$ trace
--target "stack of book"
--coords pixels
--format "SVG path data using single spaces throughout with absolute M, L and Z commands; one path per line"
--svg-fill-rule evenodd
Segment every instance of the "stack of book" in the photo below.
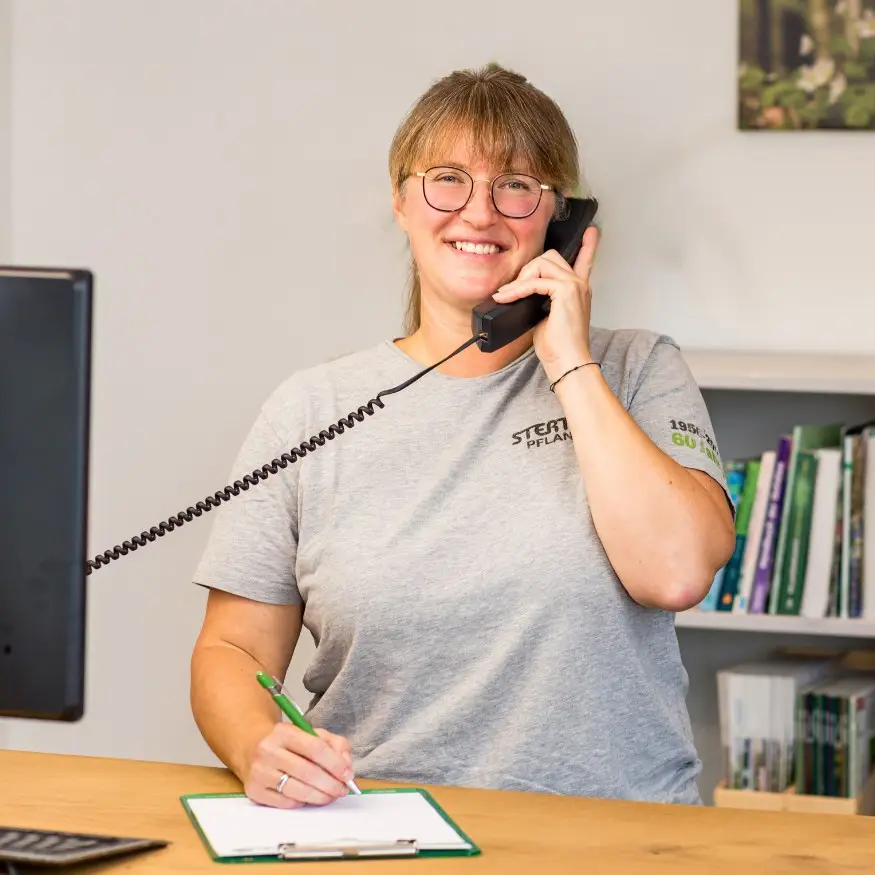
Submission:
M 777 656 L 767 660 L 745 663 L 719 671 L 717 676 L 721 742 L 725 760 L 725 783 L 731 789 L 782 793 L 792 786 L 798 794 L 851 798 L 860 795 L 875 765 L 875 672 L 845 669 L 837 657 Z
M 754 458 L 732 459 L 723 464 L 732 499 L 736 509 L 736 546 L 732 557 L 717 575 L 699 610 L 798 615 L 812 618 L 833 617 L 875 619 L 875 521 L 867 530 L 865 524 L 867 504 L 875 502 L 875 422 L 858 425 L 800 425 L 779 438 L 777 445 Z

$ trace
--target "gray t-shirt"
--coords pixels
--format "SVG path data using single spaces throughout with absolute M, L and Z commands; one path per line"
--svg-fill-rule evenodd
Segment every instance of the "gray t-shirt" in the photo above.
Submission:
M 313 695 L 307 714 L 314 724 L 350 738 L 358 777 L 699 804 L 696 779 L 700 769 L 685 703 L 688 679 L 679 655 L 672 613 L 637 606 L 618 581 L 596 534 L 563 410 L 531 349 L 497 373 L 463 379 L 433 371 L 385 402 L 374 414 L 216 510 L 208 546 L 194 581 L 267 603 L 304 603 L 304 621 L 317 645 L 303 682 Z M 652 441 L 683 465 L 705 471 L 727 489 L 704 401 L 674 341 L 647 331 L 592 329 L 592 351 L 615 394 Z M 233 480 L 260 467 L 423 369 L 389 340 L 366 350 L 294 374 L 267 399 L 233 467 Z M 617 502 L 635 502 L 632 495 L 617 495 Z

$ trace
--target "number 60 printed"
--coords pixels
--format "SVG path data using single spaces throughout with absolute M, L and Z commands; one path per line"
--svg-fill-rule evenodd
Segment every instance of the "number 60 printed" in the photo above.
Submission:
M 704 454 L 713 462 L 718 465 L 722 464 L 719 458 L 716 445 L 710 436 L 694 424 L 674 419 L 669 421 L 672 433 L 671 437 L 673 442 L 676 446 L 694 449 L 698 448 L 700 452 Z

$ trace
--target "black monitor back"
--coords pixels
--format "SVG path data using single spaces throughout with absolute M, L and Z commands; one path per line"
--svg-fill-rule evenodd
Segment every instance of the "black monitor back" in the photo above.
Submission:
M 89 449 L 92 277 L 88 271 L 42 268 L 0 267 L 0 715 L 60 720 L 78 720 L 84 712 L 88 453 Z

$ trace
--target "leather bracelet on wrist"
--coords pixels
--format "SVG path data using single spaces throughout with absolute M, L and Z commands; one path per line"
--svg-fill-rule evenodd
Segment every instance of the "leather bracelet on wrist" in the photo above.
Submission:
M 588 361 L 571 368 L 566 371 L 558 377 L 555 381 L 550 384 L 550 391 L 554 393 L 555 386 L 566 376 L 570 373 L 584 367 L 592 365 L 600 367 L 600 362 L 594 361 Z

